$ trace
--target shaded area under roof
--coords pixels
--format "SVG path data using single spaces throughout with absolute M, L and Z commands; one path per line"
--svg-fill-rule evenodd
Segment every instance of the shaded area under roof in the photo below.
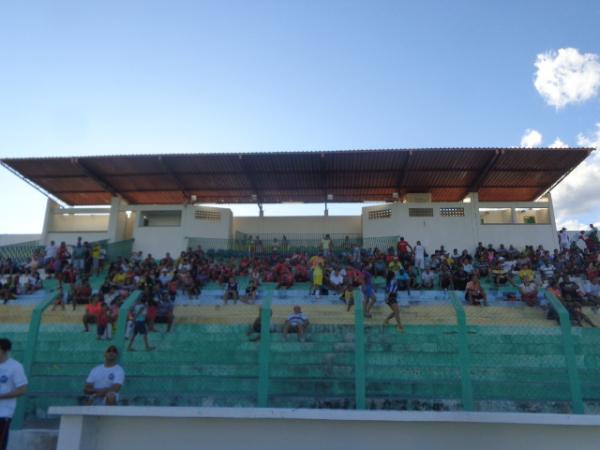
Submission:
M 532 201 L 553 187 L 591 153 L 592 148 L 554 149 L 488 148 L 459 149 L 352 150 L 348 151 L 222 154 L 180 154 L 1 159 L 4 166 L 68 205 L 93 205 L 110 204 L 112 196 L 120 196 L 131 204 L 177 204 L 192 201 L 203 203 L 241 203 L 324 202 L 334 202 L 393 201 L 395 192 L 400 198 L 409 193 L 431 192 L 433 201 L 460 201 L 470 192 L 479 192 L 480 201 Z

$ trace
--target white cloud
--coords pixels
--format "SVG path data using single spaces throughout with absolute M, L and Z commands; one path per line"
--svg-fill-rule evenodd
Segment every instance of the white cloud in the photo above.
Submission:
M 548 147 L 551 148 L 568 148 L 568 145 L 562 141 L 558 136 L 553 143 Z
M 560 221 L 557 219 L 556 223 L 557 229 L 565 228 L 570 231 L 582 231 L 580 230 L 589 231 L 589 223 L 583 223 L 576 219 L 569 219 L 564 221 Z M 600 223 L 594 223 L 595 227 L 600 227 Z
M 556 213 L 557 224 L 562 223 L 573 222 L 574 217 L 595 213 L 595 221 L 600 220 L 600 198 L 598 191 L 600 184 L 600 151 L 596 150 L 560 183 L 552 192 Z M 577 145 L 600 149 L 600 121 L 593 133 L 577 135 Z
M 539 147 L 542 142 L 542 135 L 536 130 L 530 129 L 526 129 L 524 134 L 521 139 L 520 146 L 527 148 Z
M 556 51 L 538 54 L 535 64 L 537 70 L 535 76 L 534 86 L 547 103 L 559 109 L 571 103 L 583 102 L 597 95 L 600 84 L 600 63 L 598 55 L 591 53 L 582 54 L 576 48 L 563 48 Z
M 584 147 L 594 147 L 600 151 L 600 122 L 596 123 L 596 128 L 595 132 L 590 133 L 586 135 L 586 134 L 581 133 L 577 135 L 577 145 Z

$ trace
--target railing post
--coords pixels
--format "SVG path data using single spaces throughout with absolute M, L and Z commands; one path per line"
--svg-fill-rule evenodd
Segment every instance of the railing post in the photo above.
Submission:
M 366 409 L 366 373 L 364 321 L 363 310 L 363 299 L 360 289 L 355 289 L 353 293 L 355 314 L 355 399 L 356 409 Z
M 261 320 L 261 326 L 259 352 L 259 367 L 258 386 L 257 403 L 258 407 L 268 407 L 269 385 L 270 351 L 271 341 L 270 327 L 271 323 L 271 303 L 273 292 L 270 288 L 266 293 L 265 298 L 261 300 L 261 308 L 260 312 Z
M 462 395 L 463 409 L 466 411 L 474 411 L 473 398 L 473 393 L 471 376 L 470 371 L 471 362 L 470 353 L 468 348 L 467 333 L 466 315 L 463 307 L 453 291 L 449 291 L 450 296 L 456 315 L 457 320 L 459 356 L 461 375 Z
M 141 294 L 141 290 L 135 290 L 128 296 L 120 307 L 117 323 L 114 344 L 117 348 L 119 352 L 121 364 L 124 365 L 126 351 L 124 353 L 125 345 L 125 336 L 128 312 L 135 303 Z
M 569 313 L 560 301 L 551 293 L 545 290 L 544 294 L 558 314 L 560 323 L 563 345 L 571 395 L 573 413 L 578 414 L 584 414 L 584 406 L 582 396 L 581 385 L 578 372 L 571 329 L 571 322 Z
M 25 350 L 23 365 L 26 374 L 29 380 L 32 378 L 32 370 L 37 344 L 42 316 L 43 312 L 53 303 L 56 297 L 56 291 L 53 289 L 48 292 L 45 300 L 40 303 L 34 308 L 30 322 L 28 332 Z M 22 428 L 24 420 L 26 402 L 29 394 L 26 394 L 18 399 L 17 406 L 11 422 L 11 428 L 16 429 Z

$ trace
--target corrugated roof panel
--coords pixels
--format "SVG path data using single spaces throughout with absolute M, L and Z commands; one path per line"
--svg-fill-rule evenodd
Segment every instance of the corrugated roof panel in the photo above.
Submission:
M 488 201 L 531 201 L 538 197 L 544 191 L 539 188 L 532 188 L 520 187 L 518 188 L 482 188 L 479 192 L 479 201 L 483 202 Z
M 556 179 L 563 173 L 559 171 L 548 171 L 550 172 L 538 171 L 515 172 L 509 171 L 492 171 L 486 179 L 482 187 L 494 187 L 535 186 L 542 186 L 551 184 Z
M 290 188 L 285 192 L 286 200 L 305 201 L 321 197 L 335 189 L 339 190 L 338 194 L 348 201 L 385 200 L 395 191 L 441 189 L 435 193 L 441 198 L 456 196 L 474 185 L 476 180 L 482 184 L 484 197 L 504 199 L 533 200 L 538 192 L 549 188 L 587 156 L 592 149 L 442 149 L 364 150 L 331 152 L 305 152 L 275 153 L 147 155 L 103 156 L 73 158 L 43 158 L 3 159 L 4 163 L 47 191 L 59 197 L 61 192 L 70 188 L 81 190 L 81 196 L 70 194 L 69 204 L 90 204 L 90 190 L 106 189 L 103 199 L 110 198 L 112 190 L 126 194 L 131 202 L 162 203 L 183 197 L 182 190 L 217 190 L 234 198 L 238 190 L 243 202 L 247 201 L 247 193 L 257 190 L 265 203 L 269 201 L 262 191 L 269 190 L 270 200 L 279 198 L 275 191 Z M 494 186 L 507 187 L 500 190 L 488 189 Z M 528 189 L 539 184 L 539 189 Z M 448 188 L 447 195 L 441 192 Z

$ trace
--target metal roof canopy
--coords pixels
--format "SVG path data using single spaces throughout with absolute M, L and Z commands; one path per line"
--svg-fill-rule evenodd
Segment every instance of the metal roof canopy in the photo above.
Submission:
M 412 192 L 430 192 L 434 201 L 460 201 L 470 192 L 478 192 L 480 201 L 532 201 L 551 189 L 591 153 L 593 148 L 544 149 L 502 148 L 436 148 L 432 149 L 401 149 L 310 152 L 130 155 L 41 158 L 6 158 L 1 160 L 5 167 L 46 193 L 69 205 L 95 205 L 110 204 L 112 196 L 119 196 L 131 204 L 226 203 L 343 202 L 392 201 Z

